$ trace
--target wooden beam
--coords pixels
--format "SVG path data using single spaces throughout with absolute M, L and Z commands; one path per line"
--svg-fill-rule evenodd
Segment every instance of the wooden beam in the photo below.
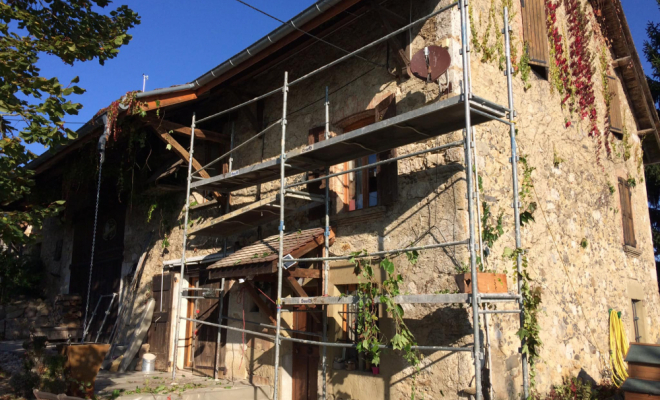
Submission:
M 257 291 L 251 282 L 247 281 L 243 284 L 246 291 L 251 298 L 258 307 L 260 312 L 269 319 L 272 324 L 276 324 L 276 316 L 273 310 L 262 300 Z
M 654 133 L 656 130 L 652 128 L 648 129 L 646 129 L 638 130 L 637 133 L 638 136 L 642 136 L 647 135 L 651 133 Z
M 286 276 L 285 281 L 292 290 L 296 293 L 297 297 L 309 297 L 302 286 L 298 282 L 295 278 L 291 276 Z M 314 313 L 310 313 L 312 317 L 315 321 L 319 323 L 321 322 L 319 316 Z M 308 308 L 314 308 L 317 307 L 313 305 Z
M 287 275 L 292 277 L 299 278 L 315 278 L 317 279 L 321 277 L 320 271 L 318 269 L 298 268 L 291 268 L 286 271 Z
M 626 57 L 619 58 L 615 60 L 612 61 L 612 67 L 615 68 L 626 66 L 630 63 L 632 59 L 631 56 L 624 56 Z
M 152 126 L 161 140 L 170 145 L 173 150 L 185 161 L 188 162 L 190 158 L 189 152 L 174 139 L 167 131 L 162 125 L 158 126 L 153 126 Z M 193 156 L 192 163 L 194 170 L 202 170 L 202 166 Z M 203 170 L 198 173 L 203 178 L 211 178 L 207 171 Z M 218 192 L 212 192 L 215 198 L 219 199 L 222 195 Z
M 185 126 L 168 120 L 149 118 L 148 123 L 157 129 L 162 128 L 168 132 L 172 132 L 174 134 L 181 134 L 190 137 L 191 133 L 191 127 Z M 204 129 L 200 129 L 196 127 L 195 130 L 195 138 L 198 139 L 224 144 L 229 144 L 229 139 L 222 136 L 222 134 Z

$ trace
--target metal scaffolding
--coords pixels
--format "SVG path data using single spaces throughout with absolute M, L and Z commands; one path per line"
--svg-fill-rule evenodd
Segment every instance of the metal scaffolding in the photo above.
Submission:
M 524 320 L 524 310 L 521 292 L 521 257 L 519 252 L 517 263 L 517 294 L 478 293 L 478 250 L 483 256 L 479 220 L 475 141 L 473 125 L 496 120 L 510 127 L 510 136 L 516 249 L 521 249 L 515 118 L 513 99 L 508 10 L 504 7 L 504 27 L 508 105 L 504 107 L 480 98 L 472 94 L 469 41 L 468 0 L 458 0 L 381 38 L 290 82 L 285 71 L 283 86 L 251 100 L 196 121 L 195 114 L 192 119 L 181 263 L 181 283 L 185 275 L 191 189 L 211 187 L 229 192 L 245 187 L 254 186 L 264 181 L 252 178 L 249 173 L 256 170 L 269 172 L 272 180 L 279 179 L 279 242 L 277 272 L 276 326 L 252 321 L 244 321 L 261 327 L 275 328 L 275 335 L 230 326 L 222 323 L 222 319 L 233 320 L 224 314 L 222 307 L 225 289 L 224 277 L 219 290 L 219 317 L 217 324 L 179 315 L 182 298 L 198 299 L 209 296 L 184 296 L 187 291 L 203 290 L 198 288 L 179 288 L 177 304 L 172 379 L 176 378 L 180 324 L 182 320 L 218 328 L 216 358 L 220 355 L 221 329 L 246 333 L 274 341 L 275 350 L 274 367 L 273 399 L 279 400 L 280 343 L 287 341 L 321 346 L 322 398 L 327 398 L 327 347 L 351 348 L 357 345 L 348 343 L 328 342 L 328 305 L 345 304 L 358 304 L 358 296 L 328 297 L 329 261 L 353 258 L 376 258 L 408 251 L 467 245 L 470 261 L 472 294 L 425 294 L 396 296 L 392 299 L 395 304 L 438 304 L 469 303 L 472 311 L 473 344 L 465 347 L 427 346 L 414 346 L 413 349 L 450 352 L 471 352 L 473 356 L 476 396 L 478 400 L 482 398 L 482 368 L 484 361 L 479 316 L 483 316 L 488 347 L 488 314 L 519 314 L 521 325 Z M 310 159 L 301 156 L 301 151 L 286 151 L 287 116 L 288 93 L 291 87 L 329 68 L 432 18 L 455 7 L 459 9 L 461 25 L 462 95 L 396 117 L 395 123 L 380 121 L 358 132 L 329 138 L 330 118 L 328 88 L 325 93 L 325 140 L 304 150 L 323 152 L 344 140 L 359 140 L 359 135 L 380 134 L 399 128 L 402 122 L 447 115 L 460 116 L 464 139 L 446 144 L 330 174 L 330 166 L 342 161 L 328 159 L 313 163 L 316 169 L 323 167 L 325 176 L 287 184 L 287 177 L 302 173 Z M 464 147 L 468 211 L 468 238 L 464 240 L 367 253 L 359 256 L 330 256 L 330 213 L 329 188 L 330 178 L 431 152 L 460 147 Z M 322 262 L 323 296 L 302 298 L 298 297 L 282 298 L 285 223 L 285 199 L 291 197 L 323 202 L 325 211 L 323 257 L 286 259 L 287 262 Z M 231 150 L 195 172 L 192 167 L 196 124 L 227 114 L 280 92 L 283 99 L 281 118 L 238 146 L 234 146 L 234 127 L 232 122 Z M 238 170 L 232 170 L 233 155 L 237 149 L 264 135 L 277 125 L 281 126 L 280 158 Z M 321 334 L 284 329 L 281 325 L 282 312 L 297 311 L 282 309 L 283 305 L 311 305 L 322 305 L 323 327 Z M 229 172 L 207 179 L 198 178 L 195 174 L 227 157 L 229 158 Z M 325 181 L 325 192 L 323 198 L 295 190 L 300 185 Z M 518 303 L 518 310 L 489 310 L 481 305 L 503 302 Z M 523 368 L 523 391 L 526 399 L 529 394 L 529 375 L 526 355 L 521 352 Z M 321 337 L 321 341 L 282 336 L 282 331 Z M 407 144 L 423 140 L 412 135 Z M 396 142 L 389 149 L 403 145 Z M 224 253 L 226 257 L 227 244 L 225 238 Z M 432 136 L 450 132 L 446 130 Z

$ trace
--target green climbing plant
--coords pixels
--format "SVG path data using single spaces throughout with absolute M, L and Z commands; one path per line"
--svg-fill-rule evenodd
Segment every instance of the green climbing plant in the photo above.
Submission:
M 514 273 L 514 277 L 516 281 L 520 279 L 522 283 L 521 292 L 524 311 L 524 316 L 522 325 L 516 334 L 521 339 L 522 345 L 522 353 L 527 355 L 528 362 L 530 367 L 529 373 L 530 383 L 530 388 L 533 389 L 535 385 L 536 365 L 540 357 L 540 351 L 542 346 L 542 342 L 540 336 L 540 326 L 538 319 L 542 297 L 541 287 L 533 285 L 533 280 L 529 273 L 529 265 L 526 253 L 523 249 L 512 249 L 507 247 L 504 251 L 503 257 L 512 261 L 513 267 L 513 271 L 517 271 L 517 259 L 521 256 L 521 269 L 520 274 Z
M 357 349 L 359 353 L 365 354 L 374 366 L 380 366 L 382 346 L 386 345 L 397 351 L 402 352 L 404 359 L 416 369 L 413 374 L 411 399 L 415 400 L 416 390 L 416 379 L 419 373 L 420 353 L 413 348 L 416 344 L 415 337 L 404 322 L 404 311 L 402 307 L 394 302 L 393 298 L 401 294 L 400 286 L 403 281 L 402 275 L 397 272 L 394 262 L 389 258 L 382 259 L 378 265 L 385 273 L 385 278 L 380 285 L 375 281 L 374 267 L 365 250 L 351 253 L 350 261 L 354 264 L 354 274 L 361 278 L 358 287 L 358 299 L 357 332 L 358 336 Z M 391 317 L 394 324 L 395 334 L 388 342 L 378 326 L 379 317 L 378 315 L 379 303 L 383 305 L 386 311 Z M 419 255 L 418 251 L 410 251 L 405 253 L 408 261 L 411 265 L 417 264 Z

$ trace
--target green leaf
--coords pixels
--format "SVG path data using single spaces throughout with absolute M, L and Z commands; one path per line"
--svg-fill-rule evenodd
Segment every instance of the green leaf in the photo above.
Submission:
M 380 264 L 381 267 L 390 275 L 394 273 L 394 264 L 388 259 L 383 259 Z

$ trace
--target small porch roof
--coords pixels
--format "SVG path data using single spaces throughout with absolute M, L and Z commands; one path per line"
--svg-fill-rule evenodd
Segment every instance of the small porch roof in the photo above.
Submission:
M 279 246 L 279 234 L 258 241 L 235 252 L 207 267 L 211 278 L 241 278 L 251 276 L 276 273 L 277 269 Z M 286 233 L 283 240 L 283 254 L 298 258 L 324 245 L 324 228 L 314 228 Z M 330 228 L 329 237 L 330 243 L 334 242 L 334 232 Z M 306 268 L 292 268 L 288 271 L 299 269 Z

